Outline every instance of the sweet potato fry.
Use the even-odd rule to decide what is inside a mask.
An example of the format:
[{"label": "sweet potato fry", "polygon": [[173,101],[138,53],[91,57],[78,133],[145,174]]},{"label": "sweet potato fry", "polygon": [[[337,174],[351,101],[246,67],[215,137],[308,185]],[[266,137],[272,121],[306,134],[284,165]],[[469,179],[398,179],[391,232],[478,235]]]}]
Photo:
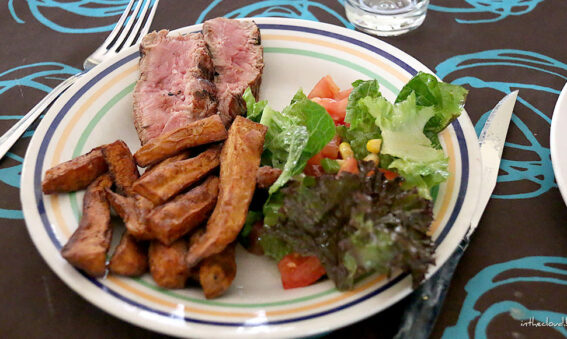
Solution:
[{"label": "sweet potato fry", "polygon": [[165,159],[158,163],[154,165],[147,167],[146,171],[140,177],[144,177],[148,175],[154,171],[165,166],[166,165],[171,163],[189,158],[190,154],[188,150],[170,157]]},{"label": "sweet potato fry", "polygon": [[89,185],[85,194],[83,202],[83,213],[78,227],[72,235],[61,251],[62,256],[74,266],[84,271],[91,276],[104,276],[105,270],[106,254],[109,248],[112,234],[112,230],[110,226],[110,208],[105,195],[105,190],[113,185],[110,175],[106,174],[99,177]]},{"label": "sweet potato fry", "polygon": [[197,156],[189,159],[173,162],[152,171],[152,172],[135,182],[133,187],[134,191],[151,201],[156,205],[160,205],[166,201],[171,197],[185,189],[202,178],[219,165],[220,145],[215,145]]},{"label": "sweet potato fry", "polygon": [[169,246],[167,246],[156,240],[154,240],[150,243],[149,250],[149,258],[150,272],[155,282],[160,286],[166,288],[183,288],[190,273],[190,269],[186,264],[184,259],[187,252],[187,241],[184,239],[180,239]]},{"label": "sweet potato fry", "polygon": [[137,241],[132,235],[125,231],[122,235],[119,245],[116,247],[109,264],[109,269],[111,273],[128,276],[138,276],[144,274],[148,269],[148,265],[147,246]]},{"label": "sweet potato fry", "polygon": [[167,245],[170,244],[196,227],[201,223],[209,216],[209,212],[213,209],[217,199],[218,191],[218,177],[211,176],[205,182],[186,193],[178,196],[171,201],[154,209],[148,216],[148,220],[151,232],[155,238]]},{"label": "sweet potato fry", "polygon": [[101,148],[108,167],[109,172],[116,186],[126,194],[130,196],[133,195],[132,185],[139,177],[138,168],[128,147],[122,140],[118,140]]},{"label": "sweet potato fry", "polygon": [[264,139],[267,127],[249,120],[238,115],[230,128],[228,137],[222,149],[220,163],[220,193],[214,210],[206,226],[206,232],[199,242],[191,246],[187,255],[187,264],[191,267],[197,264],[201,259],[220,252],[229,244],[234,241],[243,226],[254,191],[256,184],[256,174],[259,167],[260,159],[263,148]]},{"label": "sweet potato fry", "polygon": [[[191,233],[189,237],[188,238],[188,248],[189,248],[194,244],[199,241],[201,236],[204,235],[205,231],[205,224],[204,226],[203,224],[191,231]],[[200,268],[199,265],[197,265],[190,268],[189,269],[190,273],[189,274],[189,279],[190,279],[196,282],[199,282],[200,278],[199,273]]]},{"label": "sweet potato fry", "polygon": [[90,151],[90,152],[58,165],[46,171],[42,184],[42,191],[46,194],[48,194],[77,191],[85,188],[97,178],[108,170],[101,148],[98,147]]},{"label": "sweet potato fry", "polygon": [[215,298],[225,293],[230,286],[236,275],[237,270],[235,256],[235,246],[233,242],[225,248],[222,252],[203,259],[199,265],[199,281],[203,289],[204,294],[207,299]]},{"label": "sweet potato fry", "polygon": [[154,205],[141,196],[130,197],[126,197],[113,192],[109,189],[106,189],[106,196],[110,204],[123,221],[128,232],[138,240],[148,240],[153,238],[147,223],[146,216]]},{"label": "sweet potato fry", "polygon": [[196,266],[189,269],[189,271],[188,279],[189,279],[195,282],[199,282],[200,279],[199,274],[199,266]]},{"label": "sweet potato fry", "polygon": [[282,169],[275,168],[268,166],[263,166],[258,169],[256,179],[258,187],[263,189],[268,188],[276,181],[282,172]]},{"label": "sweet potato fry", "polygon": [[152,139],[142,146],[134,155],[136,161],[139,166],[144,167],[156,163],[185,149],[226,139],[227,133],[223,123],[218,115],[212,115],[212,116],[196,121],[185,126],[167,133],[161,135]]}]

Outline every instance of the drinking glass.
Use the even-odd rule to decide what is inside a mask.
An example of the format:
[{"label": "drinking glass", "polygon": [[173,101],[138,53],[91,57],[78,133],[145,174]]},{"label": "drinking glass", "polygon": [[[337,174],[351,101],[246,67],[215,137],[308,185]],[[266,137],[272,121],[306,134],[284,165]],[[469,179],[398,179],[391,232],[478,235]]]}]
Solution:
[{"label": "drinking glass", "polygon": [[348,20],[361,30],[368,33],[379,36],[394,36],[406,33],[420,26],[423,22],[425,18],[429,0],[344,0],[345,10]]}]

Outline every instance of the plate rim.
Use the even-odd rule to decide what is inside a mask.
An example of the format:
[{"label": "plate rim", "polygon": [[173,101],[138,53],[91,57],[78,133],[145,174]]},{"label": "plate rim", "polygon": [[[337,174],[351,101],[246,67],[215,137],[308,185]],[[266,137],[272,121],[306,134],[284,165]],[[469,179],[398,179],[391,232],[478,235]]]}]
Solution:
[{"label": "plate rim", "polygon": [[562,197],[565,204],[567,204],[567,165],[563,165],[562,162],[567,164],[567,160],[560,161],[566,157],[561,155],[559,140],[561,135],[560,130],[561,126],[566,127],[567,129],[567,83],[565,83],[560,93],[553,110],[550,132],[550,154],[552,162],[552,166],[556,182]]},{"label": "plate rim", "polygon": [[[327,28],[331,31],[336,30],[342,31],[345,35],[369,43],[377,43],[381,48],[387,47],[389,53],[396,57],[401,57],[408,60],[403,61],[419,69],[427,70],[432,73],[430,69],[414,58],[410,55],[395,47],[385,42],[362,33],[338,26],[330,24],[298,19],[272,18],[246,18],[246,20],[252,20],[265,24],[278,23],[301,27],[306,26],[323,29]],[[138,319],[132,319],[131,314],[127,313],[121,313],[112,307],[108,307],[85,295],[77,289],[70,276],[60,274],[59,269],[53,264],[47,260],[32,230],[29,226],[25,211],[24,216],[26,220],[26,227],[36,247],[44,260],[50,267],[69,287],[83,298],[105,311],[132,324],[152,330],[170,334],[179,335],[179,332],[164,331],[163,327],[156,329],[151,323],[147,323]],[[467,140],[472,137],[469,132],[475,131],[468,115],[465,110],[459,119],[460,122],[467,126],[463,131],[465,135],[465,145],[472,148],[468,148],[468,159],[472,166],[480,167],[480,156],[471,158],[471,155],[479,154],[478,147],[478,143],[469,144]],[[326,329],[315,329],[309,332],[303,330],[301,334],[315,334],[341,327],[357,322],[378,312],[374,312],[369,314],[364,314],[357,317],[351,317],[350,321],[343,322],[339,324],[334,324]],[[65,101],[81,86],[94,76],[87,75],[81,79],[62,96],[57,100]],[[94,75],[117,60],[139,48],[135,46],[121,52],[117,56],[98,66],[97,73],[93,72]],[[28,152],[32,152],[29,146],[24,159],[22,178],[30,171],[28,168]],[[171,31],[173,32],[194,30],[199,28],[202,24],[184,27]],[[388,308],[411,292],[400,295],[383,309]],[[428,279],[442,265],[434,265],[428,272]],[[29,186],[22,182],[22,188],[20,191],[20,198],[23,204],[25,199],[24,186]],[[470,186],[474,188],[478,195],[478,187],[474,187],[473,173],[469,174]],[[47,114],[56,114],[52,108]],[[35,134],[29,144],[32,145],[36,136]],[[470,196],[470,192],[467,192],[466,197]],[[244,333],[244,335],[250,335],[250,333]],[[475,139],[477,135],[473,133]],[[479,185],[481,180],[477,180]]]}]

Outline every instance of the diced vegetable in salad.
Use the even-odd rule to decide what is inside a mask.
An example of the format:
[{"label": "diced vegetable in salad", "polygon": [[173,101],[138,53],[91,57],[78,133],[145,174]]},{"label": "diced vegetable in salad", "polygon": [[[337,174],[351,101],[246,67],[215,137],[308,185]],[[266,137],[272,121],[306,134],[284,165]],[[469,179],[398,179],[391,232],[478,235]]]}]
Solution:
[{"label": "diced vegetable in salad", "polygon": [[285,289],[308,286],[314,283],[326,274],[325,269],[316,255],[308,256],[302,256],[296,253],[290,253],[285,256],[279,261],[278,266],[281,276],[282,284]]},{"label": "diced vegetable in salad", "polygon": [[433,263],[434,244],[427,232],[433,218],[430,191],[448,178],[448,160],[439,144],[438,134],[460,115],[467,92],[464,88],[438,81],[433,75],[420,72],[405,85],[393,104],[383,97],[376,80],[355,80],[352,88],[341,90],[330,76],[323,77],[307,95],[300,89],[281,113],[273,110],[266,101],[257,102],[249,90],[244,93],[248,118],[269,126],[262,156],[262,164],[281,169],[282,173],[264,196],[262,209],[251,210],[240,238],[245,246],[250,243],[250,233],[257,237],[252,242],[259,245],[264,254],[277,260],[284,288],[292,288],[310,285],[326,275],[341,289],[350,289],[358,279],[370,273],[389,273],[398,269],[411,273],[415,287],[423,280],[429,264]]}]

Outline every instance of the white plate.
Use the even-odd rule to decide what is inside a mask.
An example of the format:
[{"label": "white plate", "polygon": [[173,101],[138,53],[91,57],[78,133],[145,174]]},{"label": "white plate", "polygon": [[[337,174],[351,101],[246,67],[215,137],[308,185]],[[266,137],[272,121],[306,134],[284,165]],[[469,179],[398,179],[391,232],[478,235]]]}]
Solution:
[{"label": "white plate", "polygon": [[552,118],[550,137],[550,151],[552,160],[552,164],[556,181],[564,201],[567,203],[567,155],[565,152],[567,145],[567,84],[566,84],[560,94],[553,113]]},{"label": "white plate", "polygon": [[[275,263],[267,258],[251,255],[240,249],[237,254],[238,274],[230,290],[219,299],[206,300],[200,289],[164,290],[156,287],[149,276],[138,279],[111,276],[103,279],[92,279],[79,272],[61,258],[59,251],[77,226],[82,193],[45,196],[41,193],[40,181],[46,169],[83,153],[99,145],[121,138],[134,150],[140,148],[132,120],[132,91],[137,79],[138,52],[134,47],[92,70],[58,100],[44,117],[31,142],[23,165],[21,197],[27,228],[40,253],[56,274],[76,292],[105,311],[139,326],[176,336],[218,337],[259,335],[263,337],[306,336],[328,331],[353,323],[385,309],[411,292],[411,278],[406,274],[398,274],[389,279],[373,275],[359,282],[353,291],[339,293],[328,280],[304,288],[283,290]],[[376,78],[380,81],[383,94],[392,100],[404,84],[419,70],[433,73],[416,60],[396,48],[369,36],[336,26],[309,21],[268,18],[256,18],[261,30],[265,56],[265,69],[261,93],[277,110],[285,105],[300,86],[308,90],[324,75],[331,74],[341,88],[346,88],[356,79]],[[463,113],[442,135],[441,139],[445,152],[450,158],[450,178],[440,187],[434,210],[436,218],[432,228],[436,246],[436,266],[431,267],[429,274],[437,270],[458,245],[467,230],[480,183],[480,159],[477,138],[467,114]],[[178,30],[185,33],[200,30],[200,25]]]}]

